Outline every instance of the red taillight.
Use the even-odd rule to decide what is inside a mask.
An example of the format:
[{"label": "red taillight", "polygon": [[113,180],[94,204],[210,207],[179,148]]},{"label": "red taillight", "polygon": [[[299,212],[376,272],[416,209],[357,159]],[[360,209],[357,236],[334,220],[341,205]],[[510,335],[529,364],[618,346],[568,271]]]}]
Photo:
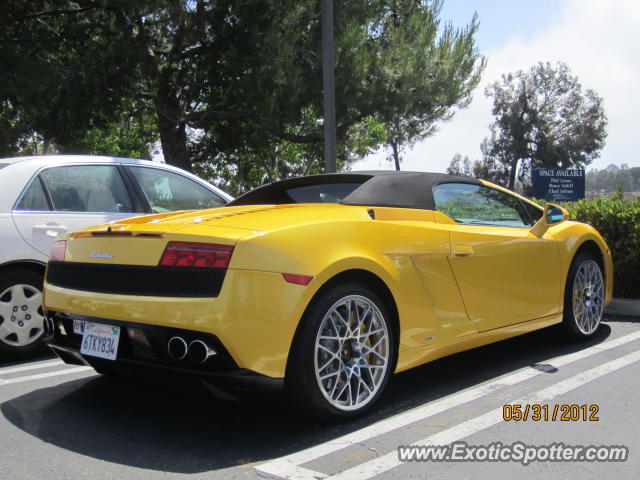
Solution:
[{"label": "red taillight", "polygon": [[224,245],[201,243],[177,242],[169,242],[165,250],[159,263],[160,266],[188,267],[205,268],[227,268],[229,264],[234,247],[229,245]]},{"label": "red taillight", "polygon": [[50,253],[50,261],[64,261],[65,257],[66,249],[66,241],[62,240],[63,241],[56,241],[52,246]]},{"label": "red taillight", "polygon": [[303,285],[308,285],[313,278],[313,276],[294,274],[282,273],[283,278],[288,282],[294,284]]}]

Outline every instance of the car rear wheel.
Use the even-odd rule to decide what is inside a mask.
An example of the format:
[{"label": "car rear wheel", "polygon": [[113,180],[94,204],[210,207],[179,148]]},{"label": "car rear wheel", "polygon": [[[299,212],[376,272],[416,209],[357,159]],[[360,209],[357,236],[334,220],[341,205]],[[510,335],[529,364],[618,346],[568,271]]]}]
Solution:
[{"label": "car rear wheel", "polygon": [[44,314],[42,304],[43,277],[39,274],[29,270],[21,269],[8,272],[0,277],[0,358],[7,360],[21,359],[35,356],[45,351],[45,345],[43,341],[43,324]]},{"label": "car rear wheel", "polygon": [[364,286],[356,284],[341,284],[327,290],[312,304],[303,321],[290,361],[286,382],[292,388],[298,407],[318,418],[324,419],[349,418],[357,416],[374,404],[381,394],[394,367],[396,351],[394,333],[387,309],[374,292]]},{"label": "car rear wheel", "polygon": [[574,339],[586,339],[595,335],[601,324],[604,308],[604,280],[601,266],[597,259],[592,255],[580,252],[574,259],[570,268],[566,286],[563,325],[567,334]]}]

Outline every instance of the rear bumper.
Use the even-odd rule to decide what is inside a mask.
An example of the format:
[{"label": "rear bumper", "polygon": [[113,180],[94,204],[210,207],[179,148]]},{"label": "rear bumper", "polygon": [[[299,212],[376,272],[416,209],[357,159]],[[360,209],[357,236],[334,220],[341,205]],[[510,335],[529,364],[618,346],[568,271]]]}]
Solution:
[{"label": "rear bumper", "polygon": [[[53,334],[46,340],[49,346],[65,363],[91,366],[98,370],[105,369],[127,372],[169,372],[184,377],[198,378],[212,385],[222,387],[236,387],[268,391],[282,389],[284,379],[268,377],[252,371],[238,367],[218,338],[211,334],[203,332],[84,316],[64,314],[50,311],[46,315],[53,320],[55,326]],[[116,360],[109,360],[81,354],[82,335],[73,332],[73,320],[119,326],[121,330]],[[204,341],[217,352],[200,365],[186,358],[177,361],[169,356],[166,346],[169,339],[174,336],[180,336],[188,342],[198,339]]]},{"label": "rear bumper", "polygon": [[150,326],[200,332],[215,336],[224,347],[237,366],[269,377],[284,378],[289,350],[297,326],[312,293],[310,288],[287,283],[279,273],[228,269],[226,273],[224,283],[218,296],[214,298],[189,298],[154,296],[144,296],[89,292],[64,288],[44,282],[44,309],[70,315],[92,317]]}]

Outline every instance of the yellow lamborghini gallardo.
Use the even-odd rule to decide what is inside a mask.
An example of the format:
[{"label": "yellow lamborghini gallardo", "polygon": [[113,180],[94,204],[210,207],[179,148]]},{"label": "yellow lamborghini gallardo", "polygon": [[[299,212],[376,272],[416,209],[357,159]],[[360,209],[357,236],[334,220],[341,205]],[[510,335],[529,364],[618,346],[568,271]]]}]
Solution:
[{"label": "yellow lamborghini gallardo", "polygon": [[66,362],[92,365],[99,372],[159,368],[197,377],[218,388],[242,386],[285,388],[306,409],[324,417],[347,417],[361,414],[379,398],[390,375],[463,350],[490,343],[559,323],[573,338],[588,338],[596,333],[612,293],[612,260],[607,244],[593,227],[568,220],[567,211],[550,204],[543,208],[514,193],[484,181],[441,174],[410,172],[356,172],[312,176],[276,182],[253,190],[219,209],[153,215],[125,220],[68,234],[55,244],[47,270],[44,297],[46,311],[45,326],[51,348]]}]

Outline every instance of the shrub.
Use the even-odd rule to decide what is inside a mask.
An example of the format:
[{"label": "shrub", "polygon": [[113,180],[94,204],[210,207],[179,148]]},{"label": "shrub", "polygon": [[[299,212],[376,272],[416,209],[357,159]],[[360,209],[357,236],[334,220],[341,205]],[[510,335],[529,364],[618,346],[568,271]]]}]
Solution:
[{"label": "shrub", "polygon": [[[619,192],[612,197],[604,196],[596,199],[582,200],[575,202],[551,202],[557,203],[569,210],[571,219],[591,225],[596,228],[606,241],[612,253],[614,268],[614,296],[625,298],[640,298],[640,198],[624,200],[622,193]],[[545,200],[531,199],[541,205],[545,204]]]},{"label": "shrub", "polygon": [[577,202],[562,204],[570,211],[572,219],[589,224],[596,228],[604,238],[611,249],[614,266],[614,296],[628,298],[640,298],[640,198],[629,200],[624,200],[618,195],[612,198],[606,196],[591,200],[581,200]]}]

